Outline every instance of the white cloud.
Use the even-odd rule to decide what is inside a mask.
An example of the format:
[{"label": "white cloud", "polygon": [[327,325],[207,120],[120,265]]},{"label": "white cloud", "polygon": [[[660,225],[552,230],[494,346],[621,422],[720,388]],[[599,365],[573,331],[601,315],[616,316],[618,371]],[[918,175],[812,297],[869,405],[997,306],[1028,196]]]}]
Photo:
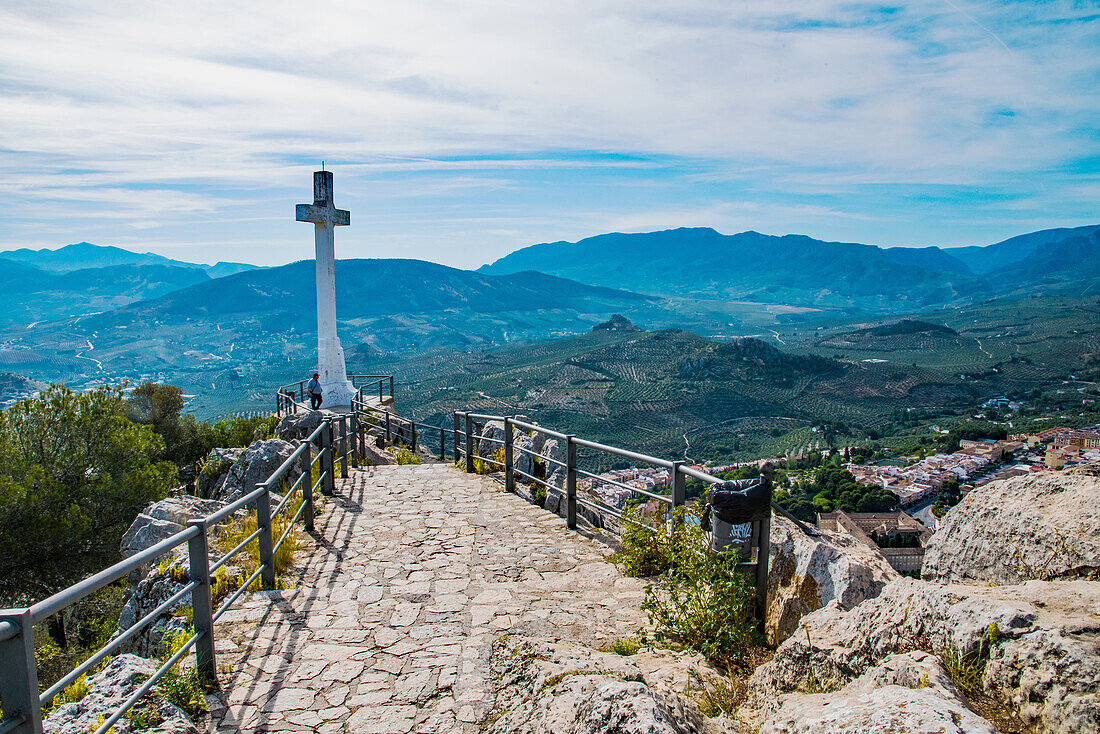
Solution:
[{"label": "white cloud", "polygon": [[[513,172],[646,167],[646,162],[575,156],[593,151],[706,161],[713,181],[723,169],[765,171],[769,185],[836,187],[849,182],[916,182],[972,185],[1056,168],[1085,155],[1100,108],[1096,23],[1082,20],[1090,9],[1069,3],[983,5],[927,0],[896,8],[829,0],[736,3],[720,0],[676,3],[630,0],[536,2],[409,0],[399,3],[320,2],[34,3],[0,9],[0,193],[27,201],[32,219],[48,204],[79,222],[112,207],[119,221],[192,223],[201,218],[271,215],[320,158],[337,161],[350,193],[387,174],[433,172],[434,178],[406,178],[392,195],[439,196],[513,190]],[[719,219],[737,204],[725,203],[714,211]],[[707,211],[704,200],[686,208]]]}]

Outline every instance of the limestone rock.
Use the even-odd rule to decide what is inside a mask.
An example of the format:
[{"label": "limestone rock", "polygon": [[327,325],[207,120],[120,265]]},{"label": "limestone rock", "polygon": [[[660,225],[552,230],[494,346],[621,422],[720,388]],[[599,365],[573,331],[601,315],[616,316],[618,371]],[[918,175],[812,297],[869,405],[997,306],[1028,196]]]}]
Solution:
[{"label": "limestone rock", "polygon": [[1010,584],[1038,578],[1048,579],[1080,576],[1100,578],[1100,478],[1085,474],[1073,475],[1044,472],[989,483],[973,490],[941,520],[940,528],[931,538],[925,554],[922,575],[926,580]]},{"label": "limestone rock", "polygon": [[240,456],[244,449],[239,448],[213,448],[203,460],[196,481],[196,490],[199,497],[208,498],[214,496],[220,488],[231,466]]},{"label": "limestone rock", "polygon": [[[61,705],[43,721],[43,731],[47,734],[86,734],[99,726],[101,717],[110,716],[158,669],[158,662],[128,654],[124,654],[109,658],[102,671],[89,676],[89,693],[79,701]],[[162,699],[154,704],[148,703],[140,705],[155,705],[163,721],[159,725],[142,731],[154,734],[198,734],[198,730],[184,711]],[[128,734],[137,730],[124,718],[112,727],[117,734]]]},{"label": "limestone rock", "polygon": [[398,463],[393,454],[380,448],[371,441],[366,441],[360,461],[360,466],[370,466],[393,465]]},{"label": "limestone rock", "polygon": [[142,512],[135,519],[124,534],[120,544],[121,551],[126,558],[154,545],[185,529],[183,525],[169,521],[152,517]]},{"label": "limestone rock", "polygon": [[305,412],[293,413],[281,419],[276,428],[276,436],[284,440],[300,440],[308,438],[326,418],[335,418],[337,414],[327,410],[315,410]]},{"label": "limestone rock", "polygon": [[[476,455],[484,459],[488,458],[498,460],[498,452],[503,456],[503,443],[505,436],[503,421],[488,421],[482,428],[476,438],[475,451]],[[490,465],[493,470],[500,469],[495,465]]]},{"label": "limestone rock", "polygon": [[986,693],[1000,699],[1030,725],[1038,725],[1041,731],[1075,734],[1100,730],[1100,641],[1097,636],[1100,601],[1100,583],[1085,580],[1041,582],[1002,587],[940,585],[900,577],[886,586],[880,594],[846,611],[835,601],[802,619],[805,630],[788,638],[777,650],[774,659],[756,670],[749,682],[750,697],[758,703],[778,694],[826,684],[841,685],[858,677],[897,651],[921,649],[938,653],[947,650],[966,652],[980,649],[989,657],[981,679]]},{"label": "limestone rock", "polygon": [[[230,468],[225,479],[214,498],[229,503],[253,491],[257,483],[267,480],[291,455],[295,449],[294,445],[280,438],[255,442],[244,451]],[[296,464],[288,472],[285,477],[288,484],[292,483],[300,474],[299,468]]]},{"label": "limestone rock", "polygon": [[133,522],[124,535],[120,544],[123,555],[129,557],[156,544],[185,529],[186,524],[189,520],[206,516],[223,507],[224,503],[214,500],[206,500],[186,495],[176,495],[149,505]]},{"label": "limestone rock", "polygon": [[843,609],[850,609],[864,600],[876,596],[885,585],[899,576],[884,558],[847,534],[819,531],[819,536],[811,538],[786,518],[774,517],[771,526],[771,555],[765,631],[769,644],[776,645],[789,637],[797,628],[801,618],[835,600]]},{"label": "limestone rock", "polygon": [[882,732],[905,732],[909,734],[994,734],[993,725],[968,709],[937,659],[926,653],[918,651],[890,657],[882,664],[870,670],[837,692],[810,695],[796,694],[781,696],[774,710],[768,713],[759,734],[792,734],[804,732],[831,732],[837,734],[878,734]]},{"label": "limestone rock", "polygon": [[566,474],[564,463],[566,458],[557,439],[550,439],[544,441],[542,448],[539,453],[544,469],[547,484],[552,488],[563,489],[565,484]]},{"label": "limestone rock", "polygon": [[[166,563],[154,567],[128,590],[126,600],[119,615],[118,626],[119,632],[125,631],[181,590],[189,580],[187,559],[181,556],[169,556]],[[167,650],[168,643],[174,635],[190,628],[186,618],[173,613],[191,605],[190,595],[185,595],[123,646],[125,650],[144,656],[159,656]]]},{"label": "limestone rock", "polygon": [[[534,446],[532,437],[526,434],[517,432],[514,436],[513,443],[514,448],[513,453],[513,465],[515,469],[526,475],[534,475],[534,465],[532,456],[529,452],[534,452]],[[531,482],[527,477],[517,473],[515,476],[517,482],[526,483]]]},{"label": "limestone rock", "polygon": [[656,689],[646,683],[642,671],[631,658],[604,653],[567,643],[551,643],[512,638],[495,644],[490,663],[495,690],[494,715],[489,716],[484,731],[493,733],[548,734],[597,734],[607,732],[626,734],[682,734],[707,731],[711,726],[692,702],[670,690]]}]

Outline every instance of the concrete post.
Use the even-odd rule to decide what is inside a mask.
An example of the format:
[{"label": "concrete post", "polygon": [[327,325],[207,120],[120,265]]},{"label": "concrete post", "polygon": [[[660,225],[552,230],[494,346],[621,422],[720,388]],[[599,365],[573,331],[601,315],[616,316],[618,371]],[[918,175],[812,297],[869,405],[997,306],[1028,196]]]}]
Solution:
[{"label": "concrete post", "polygon": [[3,724],[17,720],[22,721],[7,731],[16,734],[39,734],[42,730],[39,690],[31,617],[29,609],[0,609],[0,704],[3,710]]},{"label": "concrete post", "polygon": [[567,508],[566,516],[568,529],[575,529],[577,522],[577,504],[576,493],[577,471],[577,447],[572,434],[566,437],[567,442],[566,461],[566,495]]},{"label": "concrete post", "polygon": [[216,682],[216,671],[210,572],[209,567],[209,552],[207,531],[205,519],[192,519],[187,524],[200,532],[188,541],[189,579],[196,584],[191,593],[191,599],[193,614],[193,626],[198,638],[195,643],[196,671],[208,682]]}]

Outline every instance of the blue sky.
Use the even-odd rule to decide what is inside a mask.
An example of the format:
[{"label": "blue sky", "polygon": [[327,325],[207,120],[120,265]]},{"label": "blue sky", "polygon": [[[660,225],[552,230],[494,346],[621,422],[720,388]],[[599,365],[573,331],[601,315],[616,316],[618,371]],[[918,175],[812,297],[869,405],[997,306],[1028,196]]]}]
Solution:
[{"label": "blue sky", "polygon": [[352,226],[338,231],[338,257],[415,257],[471,268],[529,244],[620,231],[700,226],[902,246],[987,244],[1034,229],[1100,223],[1100,2],[1008,2],[920,1],[892,5],[821,0],[735,2],[500,1],[361,3],[222,2],[73,4],[43,1],[0,6],[0,248],[52,247],[83,240],[198,261],[234,260],[273,264],[311,257],[312,232],[293,220],[293,205],[311,198],[311,172],[323,158],[335,173],[337,205],[352,210]]}]

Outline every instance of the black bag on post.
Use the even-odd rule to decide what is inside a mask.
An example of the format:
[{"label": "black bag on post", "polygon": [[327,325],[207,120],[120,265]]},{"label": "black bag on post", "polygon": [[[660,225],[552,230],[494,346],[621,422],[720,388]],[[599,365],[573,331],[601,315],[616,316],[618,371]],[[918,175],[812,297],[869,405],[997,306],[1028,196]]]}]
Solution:
[{"label": "black bag on post", "polygon": [[702,516],[701,529],[711,532],[711,546],[714,551],[725,551],[740,547],[748,552],[752,523],[769,518],[771,511],[772,488],[770,467],[766,467],[760,477],[740,480],[730,480],[712,486],[709,493],[708,504]]}]

